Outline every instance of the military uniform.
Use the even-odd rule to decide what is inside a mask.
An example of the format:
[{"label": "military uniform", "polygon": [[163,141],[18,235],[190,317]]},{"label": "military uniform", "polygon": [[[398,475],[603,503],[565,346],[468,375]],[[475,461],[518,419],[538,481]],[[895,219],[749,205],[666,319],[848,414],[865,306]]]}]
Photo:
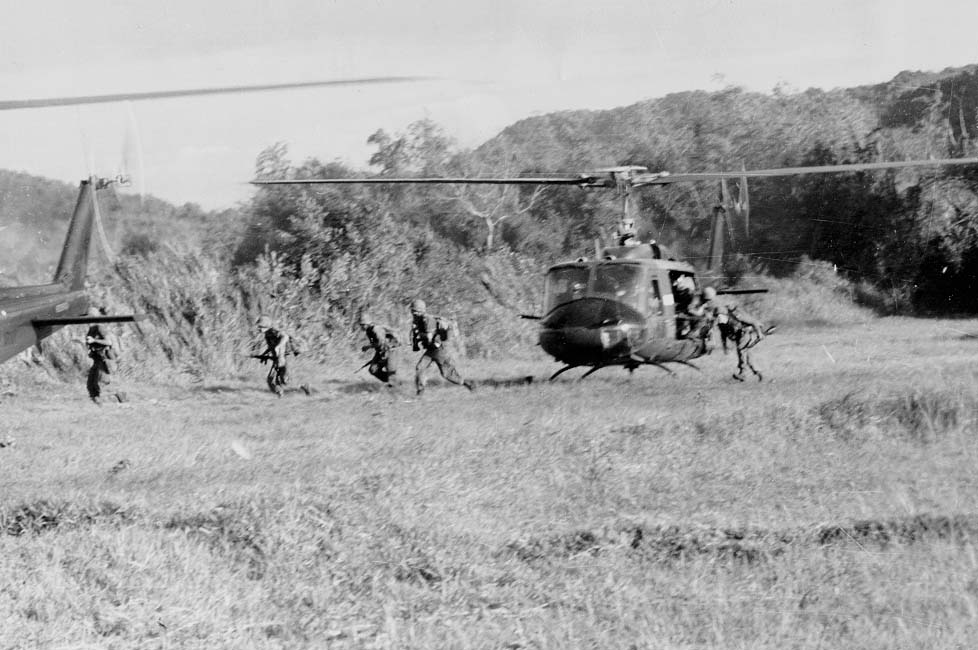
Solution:
[{"label": "military uniform", "polygon": [[717,322],[724,351],[727,352],[728,342],[733,343],[738,356],[738,369],[733,378],[742,382],[745,368],[750,369],[761,381],[762,375],[752,364],[750,350],[760,342],[765,336],[765,328],[763,324],[750,316],[736,306],[729,306],[719,313]]},{"label": "military uniform", "polygon": [[99,403],[101,396],[101,387],[110,383],[109,376],[112,372],[115,358],[115,352],[107,334],[102,329],[100,325],[94,324],[88,329],[85,340],[88,347],[88,353],[93,362],[87,377],[87,388],[89,396],[94,402]]},{"label": "military uniform", "polygon": [[295,354],[294,347],[288,334],[274,327],[269,318],[263,316],[257,321],[257,326],[262,334],[266,347],[261,356],[264,360],[268,360],[272,364],[266,378],[269,389],[281,398],[288,381],[288,375],[287,358],[290,353]]},{"label": "military uniform", "polygon": [[374,355],[367,367],[370,374],[390,386],[397,372],[396,348],[400,346],[400,341],[392,329],[374,323],[368,318],[362,316],[360,324],[368,340],[368,345],[362,347],[362,351],[373,350]]},{"label": "military uniform", "polygon": [[703,341],[707,353],[713,348],[710,340],[713,329],[718,320],[720,313],[720,306],[716,301],[716,291],[711,287],[706,287],[700,296],[695,296],[688,308],[690,319],[688,337]]},{"label": "military uniform", "polygon": [[412,327],[411,331],[412,349],[416,351],[425,351],[416,364],[415,375],[415,384],[418,395],[422,394],[426,386],[426,374],[432,364],[436,365],[442,377],[448,382],[463,386],[471,391],[475,388],[472,383],[463,379],[455,367],[454,360],[446,345],[449,335],[449,325],[441,319],[426,313],[424,302],[416,299],[412,305]]}]

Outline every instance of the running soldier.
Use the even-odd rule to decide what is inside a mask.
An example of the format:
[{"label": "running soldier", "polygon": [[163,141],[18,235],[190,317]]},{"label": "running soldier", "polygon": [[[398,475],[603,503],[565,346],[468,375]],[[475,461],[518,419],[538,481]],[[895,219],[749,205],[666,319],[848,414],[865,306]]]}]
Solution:
[{"label": "running soldier", "polygon": [[[87,390],[92,401],[96,404],[101,404],[102,386],[110,383],[110,379],[117,355],[111,339],[99,322],[91,325],[86,334],[85,341],[88,351],[88,355],[93,361],[87,377]],[[105,315],[98,308],[92,307],[88,312],[88,317],[96,317]]]},{"label": "running soldier", "polygon": [[391,388],[397,372],[396,349],[401,344],[393,329],[375,323],[369,313],[363,312],[360,317],[359,324],[367,338],[368,344],[362,347],[363,352],[373,349],[374,355],[367,365],[368,372]]},{"label": "running soldier", "polygon": [[474,390],[473,383],[462,379],[455,366],[452,356],[446,347],[446,343],[450,335],[451,325],[443,319],[427,314],[425,301],[417,299],[411,303],[412,325],[411,333],[412,347],[414,351],[425,351],[417,363],[415,371],[415,384],[418,396],[423,393],[426,385],[426,373],[433,362],[437,366],[441,375],[446,381],[466,387],[470,391]]},{"label": "running soldier", "polygon": [[762,322],[752,317],[737,306],[733,305],[718,313],[716,320],[725,354],[728,348],[728,342],[734,345],[738,358],[738,371],[732,377],[739,381],[743,381],[745,368],[752,371],[759,381],[763,379],[762,374],[751,364],[751,349],[764,339],[766,334],[771,332],[774,328],[765,328]]},{"label": "running soldier", "polygon": [[[287,360],[289,353],[294,355],[298,353],[289,335],[275,327],[270,317],[262,315],[255,324],[263,338],[266,348],[260,355],[253,355],[264,363],[270,361],[271,365],[267,377],[267,385],[272,392],[281,398],[288,381],[288,371]],[[307,386],[300,387],[308,394]]]}]

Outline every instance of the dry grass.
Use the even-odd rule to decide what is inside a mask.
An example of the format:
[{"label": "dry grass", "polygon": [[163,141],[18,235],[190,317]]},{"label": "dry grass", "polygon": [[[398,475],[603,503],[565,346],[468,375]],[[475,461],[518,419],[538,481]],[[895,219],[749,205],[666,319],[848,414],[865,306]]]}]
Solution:
[{"label": "dry grass", "polygon": [[484,385],[476,394],[439,386],[420,400],[390,393],[347,370],[305,369],[317,390],[311,398],[295,392],[278,401],[262,389],[261,374],[182,388],[130,386],[131,403],[97,407],[86,402],[83,387],[48,383],[3,397],[4,427],[0,437],[0,647],[247,647],[674,648],[968,647],[978,631],[976,431],[978,424],[978,384],[973,371],[976,322],[887,319],[844,328],[783,330],[760,346],[755,360],[772,382],[739,384],[727,379],[736,361],[721,354],[704,360],[702,374],[682,368],[675,379],[655,370],[600,372],[583,382],[494,387],[493,380],[551,373],[555,366],[542,360],[462,366]]}]

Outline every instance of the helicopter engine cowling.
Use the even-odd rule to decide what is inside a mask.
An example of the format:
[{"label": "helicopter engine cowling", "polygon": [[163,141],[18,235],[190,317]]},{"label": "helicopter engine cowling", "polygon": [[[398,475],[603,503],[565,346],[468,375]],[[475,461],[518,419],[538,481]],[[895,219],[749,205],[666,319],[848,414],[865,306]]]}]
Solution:
[{"label": "helicopter engine cowling", "polygon": [[557,360],[570,365],[601,365],[630,359],[633,352],[643,345],[647,337],[646,319],[639,311],[623,303],[608,299],[593,297],[587,297],[568,302],[556,307],[542,319],[539,341],[542,348]]}]

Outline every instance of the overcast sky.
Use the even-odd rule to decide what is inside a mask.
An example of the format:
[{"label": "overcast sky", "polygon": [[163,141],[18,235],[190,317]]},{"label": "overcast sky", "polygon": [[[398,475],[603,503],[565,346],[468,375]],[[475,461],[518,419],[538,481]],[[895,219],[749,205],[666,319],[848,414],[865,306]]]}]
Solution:
[{"label": "overcast sky", "polygon": [[[287,141],[295,161],[313,157],[364,166],[369,150],[364,141],[379,127],[395,133],[423,116],[437,121],[463,146],[474,146],[522,117],[567,108],[610,108],[686,89],[718,89],[731,84],[767,92],[780,83],[793,89],[845,87],[888,80],[902,70],[935,70],[978,62],[978,4],[968,0],[819,0],[813,3],[784,0],[534,0],[414,0],[192,0],[35,2],[7,3],[0,28],[0,100],[367,76],[422,75],[439,79],[420,83],[351,87],[0,112],[0,167],[75,182],[90,173],[112,174],[121,163],[127,131],[138,134],[143,167],[131,162],[129,170],[143,179],[147,192],[176,203],[195,202],[207,208],[228,207],[251,196],[249,180],[258,151],[277,141]],[[135,156],[135,138],[127,148]]]}]

